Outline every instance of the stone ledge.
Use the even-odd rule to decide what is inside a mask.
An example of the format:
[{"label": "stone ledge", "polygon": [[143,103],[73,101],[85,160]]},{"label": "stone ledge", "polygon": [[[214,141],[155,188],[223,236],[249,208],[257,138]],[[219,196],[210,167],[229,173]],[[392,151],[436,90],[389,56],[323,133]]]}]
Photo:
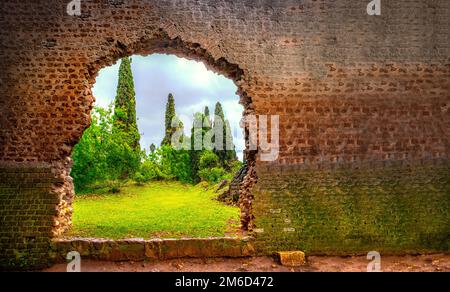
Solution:
[{"label": "stone ledge", "polygon": [[79,252],[82,258],[95,260],[114,261],[133,261],[156,260],[162,260],[182,258],[203,258],[226,257],[235,258],[252,256],[254,253],[253,238],[217,238],[195,239],[162,239],[148,240],[140,239],[118,240],[92,239],[75,239],[58,239],[53,241],[50,256],[55,261],[65,261],[67,253],[74,251]]}]

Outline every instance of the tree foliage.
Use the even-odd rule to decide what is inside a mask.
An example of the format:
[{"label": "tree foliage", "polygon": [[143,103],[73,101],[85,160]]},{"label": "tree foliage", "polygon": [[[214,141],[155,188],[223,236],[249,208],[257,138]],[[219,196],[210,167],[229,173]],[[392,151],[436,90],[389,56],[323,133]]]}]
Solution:
[{"label": "tree foliage", "polygon": [[115,102],[113,122],[113,132],[124,138],[123,142],[127,144],[136,151],[140,151],[140,135],[138,130],[136,112],[136,102],[134,85],[133,76],[131,68],[131,58],[126,57],[122,59],[119,71],[119,78],[116,99],[115,97]]},{"label": "tree foliage", "polygon": [[123,179],[123,173],[133,173],[139,168],[141,157],[141,152],[134,149],[127,143],[123,143],[124,138],[120,132],[113,132],[113,116],[111,108],[107,109],[97,107],[93,109],[92,118],[92,123],[90,128],[86,130],[81,140],[75,147],[72,156],[74,163],[71,174],[74,179],[75,188],[77,192],[83,192],[96,185],[108,182],[117,182]]},{"label": "tree foliage", "polygon": [[176,150],[169,146],[162,146],[154,152],[145,157],[137,174],[138,179],[142,178],[145,182],[165,180],[176,180],[187,183],[191,183],[192,179],[190,159],[188,151],[182,150]]},{"label": "tree foliage", "polygon": [[118,146],[111,150],[110,157],[112,161],[109,163],[115,163],[118,165],[114,169],[121,178],[125,179],[133,177],[139,166],[141,153],[140,142],[140,136],[137,124],[135,91],[134,86],[133,76],[131,68],[131,58],[126,57],[122,59],[119,71],[119,77],[114,109],[112,132],[112,136]]},{"label": "tree foliage", "polygon": [[[217,103],[215,110],[215,118],[212,118],[209,108],[205,107],[203,113],[195,114],[190,137],[184,136],[184,125],[177,117],[176,113],[174,96],[169,93],[166,107],[165,124],[165,135],[162,145],[158,149],[153,143],[148,154],[141,150],[140,141],[140,136],[137,124],[135,91],[130,58],[124,58],[121,62],[119,73],[119,79],[114,106],[107,109],[96,107],[92,113],[92,125],[85,132],[79,143],[74,149],[72,157],[74,162],[72,174],[77,192],[85,192],[97,186],[112,185],[116,190],[118,185],[132,178],[139,184],[155,180],[176,180],[187,183],[197,183],[201,181],[216,183],[223,179],[233,177],[232,172],[239,168],[238,162],[232,138],[230,125],[226,118],[221,104]],[[178,147],[174,144],[179,142],[185,147]]]},{"label": "tree foliage", "polygon": [[230,124],[228,120],[226,120],[224,112],[221,103],[217,102],[215,109],[215,116],[213,128],[214,136],[215,152],[219,158],[221,163],[225,168],[229,169],[233,161],[237,160],[237,157],[233,140]]},{"label": "tree foliage", "polygon": [[168,99],[166,106],[165,119],[165,136],[163,140],[161,145],[164,146],[171,145],[172,143],[172,137],[176,131],[176,127],[173,127],[173,122],[176,117],[175,106],[175,102],[173,94],[169,94]]}]

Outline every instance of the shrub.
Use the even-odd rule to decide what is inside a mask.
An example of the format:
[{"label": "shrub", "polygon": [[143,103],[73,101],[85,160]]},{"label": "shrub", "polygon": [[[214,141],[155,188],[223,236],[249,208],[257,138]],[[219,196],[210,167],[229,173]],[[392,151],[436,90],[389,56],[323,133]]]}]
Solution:
[{"label": "shrub", "polygon": [[215,167],[211,169],[204,169],[199,171],[199,175],[202,180],[207,182],[216,184],[217,183],[224,179],[224,178],[227,173],[223,168],[219,167]]},{"label": "shrub", "polygon": [[192,168],[190,158],[188,151],[182,150],[176,150],[169,146],[162,146],[157,152],[157,158],[163,174],[165,179],[176,179],[182,182],[188,183],[192,183]]},{"label": "shrub", "polygon": [[145,184],[146,180],[144,176],[143,177],[142,173],[139,172],[135,174],[134,180],[137,184],[137,185],[141,186]]},{"label": "shrub", "polygon": [[218,167],[219,163],[219,158],[214,152],[210,151],[205,151],[201,154],[199,162],[199,170],[210,169],[217,167]]},{"label": "shrub", "polygon": [[166,177],[162,171],[160,165],[155,161],[150,158],[146,158],[141,165],[140,169],[140,173],[141,173],[143,177],[145,182],[147,182],[155,180],[162,180],[166,178]]}]

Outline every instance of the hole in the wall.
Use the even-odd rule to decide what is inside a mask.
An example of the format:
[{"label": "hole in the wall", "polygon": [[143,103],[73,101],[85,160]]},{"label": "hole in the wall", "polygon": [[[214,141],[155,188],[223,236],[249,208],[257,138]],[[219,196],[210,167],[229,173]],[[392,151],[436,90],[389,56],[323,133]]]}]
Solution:
[{"label": "hole in the wall", "polygon": [[[153,54],[164,53],[180,57],[184,57],[190,60],[200,61],[213,71],[229,78],[236,84],[241,84],[244,80],[243,71],[236,65],[230,64],[223,58],[216,60],[198,45],[186,44],[179,39],[162,39],[156,40],[153,39],[142,42],[139,46],[132,49],[134,52],[138,52],[141,56],[155,56]],[[248,183],[246,189],[240,191],[239,207],[241,211],[240,221],[241,219],[240,230],[245,232],[252,229],[252,222],[253,220],[251,206],[252,199],[251,194],[251,187]],[[62,203],[68,211],[64,212],[66,223],[63,218],[56,228],[54,234],[61,235],[65,233],[71,225],[71,219],[72,215],[70,211],[72,207],[72,197]],[[245,158],[247,165],[246,177],[241,178],[242,182],[250,179],[256,183],[256,174],[255,170],[256,156],[256,151],[245,151]],[[250,97],[238,87],[238,94],[240,98],[240,102],[245,108],[244,115],[253,113],[254,111]],[[110,57],[103,59],[89,68],[92,75],[89,82],[92,86],[94,82],[92,76],[96,76],[100,69],[111,63]],[[118,42],[121,53],[117,56],[115,56],[113,60],[119,59],[125,55],[132,55],[126,51],[132,50],[121,42]],[[244,137],[248,138],[248,129],[244,129]],[[246,141],[245,146],[249,145]]]}]

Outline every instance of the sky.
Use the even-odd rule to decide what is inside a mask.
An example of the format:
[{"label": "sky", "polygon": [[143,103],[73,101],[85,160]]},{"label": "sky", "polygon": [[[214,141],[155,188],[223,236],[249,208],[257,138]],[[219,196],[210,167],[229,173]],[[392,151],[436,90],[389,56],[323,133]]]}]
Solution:
[{"label": "sky", "polygon": [[[215,103],[221,102],[226,117],[230,122],[238,156],[242,161],[244,144],[243,132],[240,126],[240,122],[244,108],[239,103],[239,98],[236,94],[237,88],[233,81],[213,72],[208,70],[203,63],[189,60],[170,55],[154,54],[146,57],[138,56],[132,56],[132,70],[134,77],[137,106],[138,127],[142,135],[141,146],[147,151],[152,143],[159,147],[163,139],[164,133],[165,108],[169,92],[174,95],[177,114],[184,123],[186,135],[190,135],[193,115],[197,112],[203,112],[205,106],[209,106],[211,113],[214,113]],[[115,65],[105,68],[100,71],[93,89],[93,93],[96,99],[96,105],[107,108],[114,100],[118,82],[119,61]]]}]

